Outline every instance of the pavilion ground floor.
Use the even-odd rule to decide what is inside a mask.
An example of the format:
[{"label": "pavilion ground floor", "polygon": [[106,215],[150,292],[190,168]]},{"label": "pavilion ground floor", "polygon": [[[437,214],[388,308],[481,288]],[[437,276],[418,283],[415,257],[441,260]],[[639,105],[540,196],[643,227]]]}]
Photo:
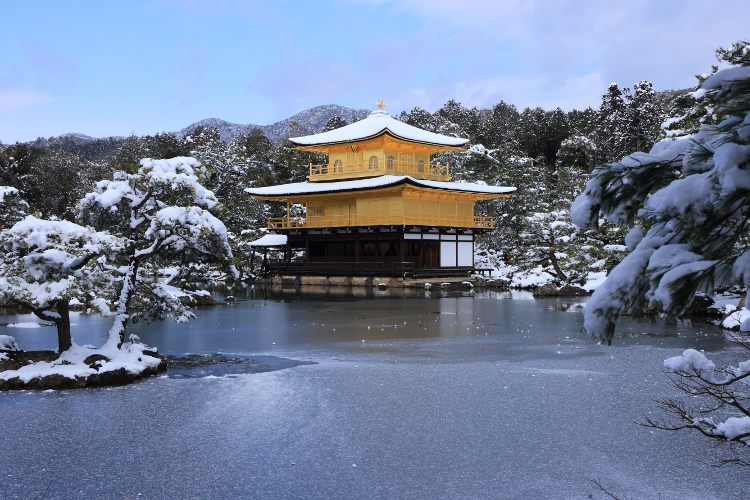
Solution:
[{"label": "pavilion ground floor", "polygon": [[463,291],[472,289],[477,284],[484,286],[493,286],[497,283],[486,275],[478,283],[475,276],[404,277],[382,276],[327,276],[305,275],[275,275],[259,282],[275,286],[280,286],[284,289],[293,289],[306,286],[347,287],[399,288],[417,288],[421,289],[430,288],[434,290],[453,291],[459,290]]},{"label": "pavilion ground floor", "polygon": [[479,230],[463,228],[448,228],[388,226],[369,228],[299,229],[286,231],[287,240],[282,259],[264,261],[264,271],[271,275],[366,277],[465,277],[475,272],[474,261],[474,238]]}]

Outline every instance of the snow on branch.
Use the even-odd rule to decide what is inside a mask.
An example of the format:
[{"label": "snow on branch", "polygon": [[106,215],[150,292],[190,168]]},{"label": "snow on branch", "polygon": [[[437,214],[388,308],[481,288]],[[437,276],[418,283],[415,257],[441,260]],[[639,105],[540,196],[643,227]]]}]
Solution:
[{"label": "snow on branch", "polygon": [[579,227],[597,227],[600,212],[610,221],[633,228],[628,245],[634,250],[612,272],[604,284],[593,295],[587,306],[585,324],[590,335],[611,342],[615,322],[620,314],[637,314],[645,306],[662,311],[669,317],[679,316],[690,304],[697,291],[712,293],[714,287],[735,284],[747,286],[750,281],[750,258],[744,252],[741,242],[750,220],[750,69],[743,67],[721,70],[704,82],[702,98],[713,112],[694,136],[658,142],[649,153],[635,153],[618,162],[600,166],[594,172],[583,194],[576,199],[571,210],[572,221]]}]

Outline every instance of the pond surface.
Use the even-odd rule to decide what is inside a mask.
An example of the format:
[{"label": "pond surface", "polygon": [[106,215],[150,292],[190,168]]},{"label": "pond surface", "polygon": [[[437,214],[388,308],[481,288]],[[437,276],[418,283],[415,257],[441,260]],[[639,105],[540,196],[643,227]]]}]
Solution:
[{"label": "pond surface", "polygon": [[[151,378],[127,387],[55,392],[0,393],[0,498],[47,498],[488,498],[533,499],[607,498],[590,481],[594,478],[621,497],[675,499],[748,498],[747,471],[706,467],[716,451],[697,435],[652,432],[633,423],[656,409],[652,399],[674,394],[661,371],[661,361],[691,347],[713,351],[716,359],[735,361],[739,355],[711,325],[642,320],[621,320],[613,347],[598,346],[581,331],[584,299],[531,299],[529,294],[514,292],[457,293],[326,288],[276,289],[255,287],[231,291],[241,301],[196,310],[197,320],[179,325],[169,322],[134,325],[132,331],[166,355],[213,354],[219,359],[254,359],[246,372],[218,363],[216,369],[202,368],[197,376]],[[54,348],[55,332],[27,316],[5,316],[0,334],[13,335],[22,349]],[[76,343],[102,344],[109,320],[77,314],[73,330]]]}]

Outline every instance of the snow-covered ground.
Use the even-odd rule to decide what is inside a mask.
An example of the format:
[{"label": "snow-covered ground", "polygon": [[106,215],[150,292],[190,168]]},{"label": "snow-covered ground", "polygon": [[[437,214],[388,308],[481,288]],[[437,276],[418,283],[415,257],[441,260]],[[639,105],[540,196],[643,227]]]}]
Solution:
[{"label": "snow-covered ground", "polygon": [[[557,278],[551,272],[549,268],[545,268],[540,266],[529,270],[521,270],[516,266],[504,262],[495,255],[491,255],[489,259],[483,255],[475,255],[475,266],[479,268],[491,269],[491,279],[500,280],[507,284],[509,287],[517,289],[532,289],[556,282]],[[588,273],[586,282],[581,288],[590,292],[596,289],[603,283],[606,278],[606,272],[593,270]]]},{"label": "snow-covered ground", "polygon": [[[81,346],[75,344],[69,349],[62,353],[56,361],[39,361],[22,367],[16,370],[8,370],[0,372],[0,379],[7,381],[16,377],[26,383],[35,378],[42,378],[52,375],[60,375],[72,379],[79,377],[85,378],[97,374],[124,369],[129,373],[135,375],[143,373],[145,369],[158,367],[160,359],[151,356],[143,350],[149,348],[144,344],[135,342],[129,342],[118,348],[107,344],[103,347],[98,349],[91,345]],[[86,362],[87,358],[93,355],[98,355],[107,358]]]}]

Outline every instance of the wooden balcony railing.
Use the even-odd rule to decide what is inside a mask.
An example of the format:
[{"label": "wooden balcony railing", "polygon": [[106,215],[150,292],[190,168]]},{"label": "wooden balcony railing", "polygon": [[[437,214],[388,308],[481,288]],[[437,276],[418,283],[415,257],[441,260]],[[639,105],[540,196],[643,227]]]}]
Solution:
[{"label": "wooden balcony railing", "polygon": [[448,164],[443,165],[437,164],[402,163],[395,161],[383,161],[379,159],[376,167],[371,168],[368,162],[349,164],[328,164],[316,165],[310,164],[308,180],[315,180],[332,179],[366,177],[385,174],[392,175],[407,175],[423,179],[443,181],[450,181],[450,168]]},{"label": "wooden balcony railing", "polygon": [[472,216],[456,216],[425,214],[417,214],[405,213],[392,215],[353,215],[318,217],[291,217],[271,218],[267,219],[269,229],[319,228],[338,227],[375,226],[404,225],[450,227],[492,229],[496,226],[494,217]]}]

